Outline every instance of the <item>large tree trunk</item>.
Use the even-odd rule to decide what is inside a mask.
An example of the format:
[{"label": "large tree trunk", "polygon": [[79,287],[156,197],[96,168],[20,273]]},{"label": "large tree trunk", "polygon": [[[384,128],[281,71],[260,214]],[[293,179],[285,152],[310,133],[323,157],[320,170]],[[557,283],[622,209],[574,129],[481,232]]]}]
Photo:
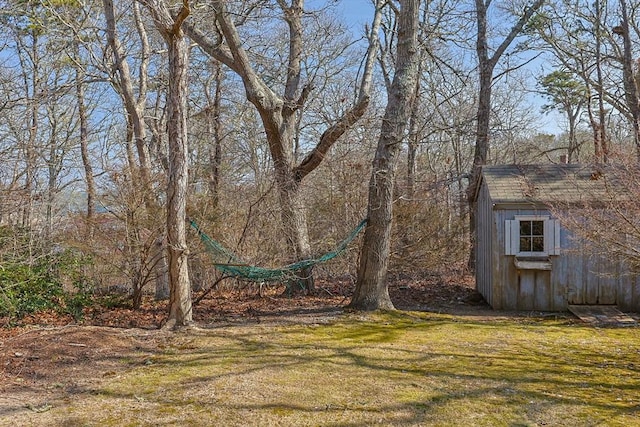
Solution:
[{"label": "large tree trunk", "polygon": [[[307,259],[311,257],[311,248],[309,240],[305,203],[300,190],[300,183],[295,180],[293,175],[289,169],[276,170],[282,219],[285,235],[290,253],[294,254],[296,260]],[[297,290],[312,292],[316,290],[311,268],[300,271],[295,279],[297,283],[298,288],[290,287],[288,291]]]},{"label": "large tree trunk", "polygon": [[348,307],[357,310],[393,310],[394,306],[389,296],[386,280],[391,239],[393,197],[396,171],[402,141],[410,113],[412,94],[416,87],[418,54],[417,43],[419,0],[402,0],[399,15],[396,71],[389,92],[388,102],[381,127],[381,132],[373,164],[373,168],[369,186],[368,221],[361,253],[355,292]]},{"label": "large tree trunk", "polygon": [[186,110],[188,47],[184,37],[175,35],[168,41],[169,49],[169,71],[168,118],[169,170],[167,216],[167,230],[169,263],[170,307],[169,322],[175,322],[175,325],[182,326],[192,323],[192,303],[188,269],[188,252],[186,240],[186,203],[188,183],[188,158]]},{"label": "large tree trunk", "polygon": [[193,322],[191,289],[188,268],[188,249],[186,239],[186,207],[188,184],[187,98],[188,88],[187,82],[188,56],[188,46],[180,26],[190,13],[188,0],[183,0],[182,7],[177,15],[172,15],[163,0],[141,0],[152,14],[155,24],[168,46],[169,74],[169,85],[167,97],[168,116],[167,120],[169,155],[169,171],[167,195],[167,237],[169,281],[170,292],[169,317],[165,327],[170,328],[188,325]]},{"label": "large tree trunk", "polygon": [[470,270],[475,270],[475,250],[476,210],[477,203],[476,196],[476,189],[480,178],[482,166],[486,164],[489,150],[489,136],[491,105],[491,87],[493,71],[493,65],[481,62],[480,69],[480,83],[476,128],[476,142],[475,146],[473,166],[467,191],[469,210],[469,233],[471,241],[471,251],[468,264]]}]

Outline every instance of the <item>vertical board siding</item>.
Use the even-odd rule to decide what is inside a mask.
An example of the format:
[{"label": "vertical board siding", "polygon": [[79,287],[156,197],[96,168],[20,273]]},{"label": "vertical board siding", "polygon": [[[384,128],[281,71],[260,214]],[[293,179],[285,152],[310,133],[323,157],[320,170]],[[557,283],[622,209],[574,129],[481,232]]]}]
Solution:
[{"label": "vertical board siding", "polygon": [[636,280],[633,276],[629,274],[628,270],[624,267],[623,263],[617,263],[617,275],[619,279],[617,285],[617,299],[623,303],[618,304],[622,307],[622,306],[633,307],[634,303],[634,288],[636,284]]},{"label": "vertical board siding", "polygon": [[618,273],[618,263],[610,260],[606,260],[602,257],[598,257],[598,271],[600,272],[598,286],[598,304],[605,304],[609,305],[616,304],[618,291],[618,286],[622,281]]},{"label": "vertical board siding", "polygon": [[553,310],[554,305],[552,302],[552,294],[554,293],[552,284],[550,271],[534,270],[535,276],[534,310]]},{"label": "vertical board siding", "polygon": [[488,189],[484,183],[480,189],[478,201],[476,220],[476,289],[492,307],[496,308],[492,290],[492,272],[494,263],[492,249],[495,245],[493,243],[493,220],[492,215],[493,205],[490,199]]},{"label": "vertical board siding", "polygon": [[[483,214],[481,222],[479,217],[478,227],[487,227],[477,232],[482,236],[485,256],[490,247],[492,251],[492,266],[485,264],[491,261],[488,257],[483,258],[483,282],[477,289],[495,309],[555,311],[566,310],[568,304],[616,304],[625,310],[636,311],[640,309],[640,278],[624,274],[626,270],[620,264],[585,252],[577,240],[572,239],[570,232],[560,226],[559,239],[560,251],[549,257],[552,263],[552,271],[530,270],[518,271],[514,263],[514,257],[505,254],[506,221],[513,220],[516,215],[550,215],[550,212],[537,209],[494,209],[489,222]],[[493,244],[489,246],[488,238],[493,239]]]},{"label": "vertical board siding", "polygon": [[549,248],[552,271],[538,270],[517,270],[513,256],[506,253],[515,251],[505,242],[506,235],[505,230],[506,221],[513,220],[516,215],[548,215],[553,219],[549,210],[526,205],[524,199],[521,205],[504,205],[496,204],[483,177],[479,191],[476,218],[476,289],[494,309],[555,311],[566,310],[568,304],[617,304],[622,310],[640,312],[640,276],[629,274],[629,269],[620,261],[589,254],[578,239],[574,239],[570,231],[564,228],[558,220],[552,222],[555,231],[559,228],[553,248]]},{"label": "vertical board siding", "polygon": [[524,270],[518,275],[519,281],[519,287],[516,304],[518,309],[527,310],[531,310],[535,309],[536,272],[533,270]]}]

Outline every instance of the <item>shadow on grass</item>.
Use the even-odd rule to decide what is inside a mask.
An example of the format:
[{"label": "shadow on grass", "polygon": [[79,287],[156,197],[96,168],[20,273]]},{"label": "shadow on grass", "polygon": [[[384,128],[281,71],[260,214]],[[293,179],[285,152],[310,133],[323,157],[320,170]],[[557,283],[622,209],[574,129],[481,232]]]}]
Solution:
[{"label": "shadow on grass", "polygon": [[332,324],[274,326],[244,325],[177,334],[165,349],[154,354],[149,365],[137,367],[124,378],[98,390],[99,395],[115,402],[129,401],[161,417],[161,408],[204,411],[213,419],[239,421],[248,416],[295,425],[304,424],[336,426],[389,425],[584,425],[625,423],[640,415],[640,354],[636,331],[621,332],[542,322],[515,325],[504,321],[481,321],[411,313],[392,313],[381,315],[340,317]]}]

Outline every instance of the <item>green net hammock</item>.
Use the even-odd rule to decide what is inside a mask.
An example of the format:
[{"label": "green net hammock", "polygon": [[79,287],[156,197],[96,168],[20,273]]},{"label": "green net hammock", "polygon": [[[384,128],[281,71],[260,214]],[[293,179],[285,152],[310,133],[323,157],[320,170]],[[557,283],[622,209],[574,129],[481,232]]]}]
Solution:
[{"label": "green net hammock", "polygon": [[213,239],[203,232],[193,220],[190,221],[191,226],[198,232],[201,240],[214,261],[213,266],[222,273],[227,276],[255,282],[266,282],[285,281],[300,278],[299,272],[314,266],[318,264],[326,262],[340,255],[355,238],[358,234],[366,225],[368,219],[364,219],[357,226],[343,241],[339,243],[335,249],[319,257],[303,260],[290,264],[280,268],[267,268],[250,265],[244,262],[232,252]]}]

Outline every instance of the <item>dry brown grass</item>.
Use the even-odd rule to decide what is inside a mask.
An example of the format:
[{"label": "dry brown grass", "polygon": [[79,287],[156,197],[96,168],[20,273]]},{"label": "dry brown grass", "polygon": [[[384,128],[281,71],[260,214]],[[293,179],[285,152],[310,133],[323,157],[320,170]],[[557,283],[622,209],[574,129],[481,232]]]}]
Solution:
[{"label": "dry brown grass", "polygon": [[[557,320],[515,317],[458,316],[411,312],[387,314],[311,316],[296,324],[250,322],[170,333],[158,331],[92,329],[88,332],[104,334],[105,347],[88,349],[74,360],[59,364],[56,372],[41,372],[40,390],[21,394],[20,382],[28,386],[28,377],[8,376],[0,400],[0,425],[96,425],[103,426],[142,425],[361,426],[380,425],[495,426],[590,425],[625,426],[640,425],[640,351],[638,329],[598,329],[563,318]],[[63,346],[73,340],[82,345],[81,337],[58,330],[47,337]],[[10,339],[2,348],[9,351]]]}]

